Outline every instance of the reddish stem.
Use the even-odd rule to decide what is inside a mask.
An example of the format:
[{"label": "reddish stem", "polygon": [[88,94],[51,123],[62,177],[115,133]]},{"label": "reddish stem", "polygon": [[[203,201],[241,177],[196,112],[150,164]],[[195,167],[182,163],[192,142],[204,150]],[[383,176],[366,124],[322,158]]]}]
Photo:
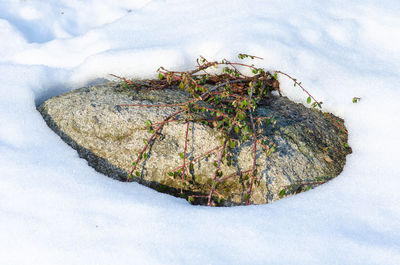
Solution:
[{"label": "reddish stem", "polygon": [[116,106],[127,107],[168,107],[183,106],[196,101],[198,101],[201,99],[192,99],[192,100],[182,103],[173,104],[157,105],[152,105],[154,104],[149,105],[131,104],[122,105],[118,105]]},{"label": "reddish stem", "polygon": [[[201,155],[191,160],[190,163],[192,163],[200,159],[209,154],[214,152],[220,148],[222,147],[222,145],[217,147],[213,149],[212,149]],[[181,166],[180,166],[172,170],[172,172],[174,172],[184,167],[183,165]]]},{"label": "reddish stem", "polygon": [[[302,88],[303,91],[319,106],[321,106],[319,102],[300,84],[302,83],[297,82],[297,80],[291,76],[285,73],[280,71],[276,71],[276,73],[279,73],[284,75],[291,79],[291,80],[295,82],[295,84]],[[348,134],[348,131],[341,127],[337,122],[332,119],[333,122],[341,129],[347,134]]]},{"label": "reddish stem", "polygon": [[336,126],[337,126],[347,134],[348,134],[348,131],[338,124],[334,118],[328,113],[325,113],[331,121],[332,122],[336,124]]},{"label": "reddish stem", "polygon": [[[256,131],[254,122],[251,107],[249,111],[250,113],[250,119],[252,126],[254,142],[253,155],[253,161],[252,172],[252,176],[249,189],[248,198],[246,202],[246,205],[249,205],[251,192],[252,192],[252,188],[255,176],[256,161],[257,143]],[[249,101],[251,101],[253,90],[252,90],[249,96]]]},{"label": "reddish stem", "polygon": [[194,108],[199,109],[205,109],[211,111],[217,112],[217,113],[221,114],[221,116],[228,118],[231,122],[233,124],[239,124],[239,123],[235,121],[227,115],[224,113],[215,109],[210,108],[206,107],[198,107],[197,105],[193,105]]},{"label": "reddish stem", "polygon": [[230,65],[233,67],[235,67],[232,65],[238,65],[250,68],[256,70],[258,70],[258,68],[254,67],[254,66],[241,63],[234,63],[226,61],[228,62],[223,64]]},{"label": "reddish stem", "polygon": [[[186,133],[185,136],[185,143],[183,157],[184,162],[183,163],[183,168],[182,172],[183,172],[181,176],[181,195],[183,192],[183,181],[185,176],[186,170],[186,159],[187,143],[189,127],[189,119],[187,119]],[[189,115],[189,111],[188,109],[188,113]]]},{"label": "reddish stem", "polygon": [[302,90],[306,93],[307,93],[308,96],[313,99],[313,101],[319,105],[320,105],[318,101],[301,85],[301,83],[296,80],[296,79],[285,73],[280,71],[276,71],[276,73],[279,73],[284,75],[291,79],[291,80],[295,82],[295,84],[302,88]]},{"label": "reddish stem", "polygon": [[[224,59],[226,63],[223,64],[229,65],[234,68],[236,72],[245,78],[250,78],[250,77],[243,74],[237,69],[238,68],[233,65],[235,64],[228,61],[229,60]],[[240,64],[244,66],[246,65],[242,64]]]},{"label": "reddish stem", "polygon": [[211,201],[214,190],[214,188],[216,181],[220,168],[221,164],[224,154],[226,146],[228,139],[225,139],[223,146],[223,148],[220,152],[220,156],[218,160],[217,168],[214,174],[214,176],[212,182],[211,189],[208,197],[208,201],[207,205],[210,206],[211,206]]},{"label": "reddish stem", "polygon": [[130,85],[134,85],[134,82],[130,81],[132,80],[127,80],[126,78],[118,76],[114,74],[110,74],[110,75],[120,79],[124,81],[125,82]]},{"label": "reddish stem", "polygon": [[136,169],[138,163],[141,159],[143,154],[146,150],[155,136],[162,127],[169,119],[174,117],[186,110],[180,110],[170,115],[164,119],[161,123],[156,129],[152,135],[147,139],[147,143],[139,154],[137,158],[134,163],[135,163],[128,177],[128,181],[131,175],[132,176],[133,171]]}]

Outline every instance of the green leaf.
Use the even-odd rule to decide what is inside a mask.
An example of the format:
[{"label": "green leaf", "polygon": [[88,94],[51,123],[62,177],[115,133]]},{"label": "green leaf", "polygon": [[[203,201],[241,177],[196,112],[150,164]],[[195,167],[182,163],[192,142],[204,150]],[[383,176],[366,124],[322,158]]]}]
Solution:
[{"label": "green leaf", "polygon": [[286,189],[282,189],[279,193],[279,196],[282,197],[286,195]]},{"label": "green leaf", "polygon": [[182,82],[180,82],[179,87],[180,89],[184,89],[184,83]]},{"label": "green leaf", "polygon": [[238,58],[241,59],[247,58],[249,56],[246,54],[238,54]]},{"label": "green leaf", "polygon": [[152,124],[150,120],[146,120],[146,126],[151,126]]},{"label": "green leaf", "polygon": [[194,166],[193,163],[190,163],[189,166],[189,170],[192,171],[194,170]]},{"label": "green leaf", "polygon": [[149,159],[148,158],[148,154],[146,153],[143,154],[145,160]]},{"label": "green leaf", "polygon": [[145,139],[143,139],[144,144],[147,145],[149,144],[147,140]]},{"label": "green leaf", "polygon": [[132,166],[136,166],[136,163],[134,162],[133,161]]},{"label": "green leaf", "polygon": [[271,153],[275,152],[276,150],[275,146],[272,146],[270,149]]},{"label": "green leaf", "polygon": [[179,156],[183,159],[184,158],[184,154],[183,153],[179,153]]},{"label": "green leaf", "polygon": [[194,201],[194,197],[192,196],[188,196],[188,202],[192,204]]},{"label": "green leaf", "polygon": [[349,146],[350,145],[346,142],[345,144],[344,142],[344,147],[348,148]]},{"label": "green leaf", "polygon": [[140,173],[141,172],[137,171],[135,173],[137,177],[140,177]]},{"label": "green leaf", "polygon": [[230,148],[234,149],[232,148],[235,148],[236,144],[236,142],[235,141],[231,141],[229,142]]},{"label": "green leaf", "polygon": [[310,104],[311,102],[311,97],[308,97],[307,99],[307,103]]},{"label": "green leaf", "polygon": [[168,172],[169,177],[170,176],[174,176],[174,173],[172,172]]},{"label": "green leaf", "polygon": [[164,77],[162,73],[159,73],[158,77],[160,81],[161,80],[164,78]]},{"label": "green leaf", "polygon": [[277,78],[277,73],[275,73],[273,77],[276,81]]},{"label": "green leaf", "polygon": [[323,102],[313,102],[312,105],[313,108],[317,107],[322,108],[322,106]]}]

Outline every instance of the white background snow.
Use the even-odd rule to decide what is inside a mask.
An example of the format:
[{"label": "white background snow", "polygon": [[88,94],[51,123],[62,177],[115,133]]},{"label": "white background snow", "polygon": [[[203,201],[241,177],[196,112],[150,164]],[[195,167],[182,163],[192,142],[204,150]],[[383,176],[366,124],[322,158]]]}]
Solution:
[{"label": "white background snow", "polygon": [[[0,0],[0,265],[42,264],[351,264],[400,264],[400,138],[398,133],[400,126],[400,2],[396,0],[309,1],[305,0],[260,1],[164,0],[86,1],[70,0]],[[189,205],[185,200],[162,194],[134,183],[122,183],[114,181],[95,171],[47,127],[35,107],[46,99],[86,84],[97,78],[110,78],[109,74],[140,78],[156,77],[156,68],[163,66],[173,69],[190,69],[199,55],[215,60],[225,58],[233,60],[240,51],[266,58],[258,64],[270,70],[278,69],[297,77],[316,98],[324,102],[324,109],[344,118],[349,132],[349,143],[353,150],[342,173],[335,179],[311,191],[267,205],[229,208],[214,208]],[[305,102],[307,96],[284,77],[280,77],[283,94],[299,102]],[[352,97],[361,97],[359,104],[352,103]]]}]

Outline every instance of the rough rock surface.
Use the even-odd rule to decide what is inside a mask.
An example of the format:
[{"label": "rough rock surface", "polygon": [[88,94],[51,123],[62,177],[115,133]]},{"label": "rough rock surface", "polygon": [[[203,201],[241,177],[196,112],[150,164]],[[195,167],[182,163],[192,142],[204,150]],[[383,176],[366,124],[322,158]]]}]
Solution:
[{"label": "rough rock surface", "polygon": [[[123,104],[167,104],[180,103],[191,99],[189,93],[176,89],[154,90],[141,90],[129,89],[119,83],[110,82],[100,85],[81,88],[48,100],[38,107],[47,124],[98,171],[110,177],[120,180],[125,180],[132,167],[132,163],[144,145],[143,140],[151,135],[145,127],[146,120],[156,123],[174,112],[177,108],[118,107]],[[289,185],[296,184],[297,191],[305,188],[304,183],[314,183],[313,186],[337,176],[342,170],[345,164],[346,155],[352,150],[345,146],[347,135],[339,130],[335,125],[324,117],[321,112],[295,103],[284,97],[273,97],[263,102],[257,111],[257,115],[275,117],[276,126],[268,125],[262,128],[262,133],[273,142],[277,144],[277,150],[268,157],[261,150],[257,152],[258,179],[251,196],[251,204],[264,204],[280,199],[279,192]],[[171,176],[167,173],[183,163],[178,153],[183,152],[186,125],[172,122],[164,126],[161,132],[162,136],[152,143],[149,153],[149,158],[141,164],[139,168],[141,175],[134,180],[159,191],[179,196],[181,181],[180,177]],[[184,183],[184,196],[195,195],[208,195],[215,167],[213,163],[216,159],[216,154],[212,153],[210,157],[205,157],[195,162]],[[219,135],[217,131],[200,123],[191,123],[187,158],[192,159],[220,145]],[[220,197],[219,205],[238,205],[244,203],[244,194],[250,182],[245,176],[231,178],[218,184],[216,190]],[[251,169],[253,144],[250,140],[237,146],[232,152],[232,165],[222,165],[223,176]],[[343,119],[335,118],[343,127]],[[198,199],[195,203],[204,203],[203,199]]]}]

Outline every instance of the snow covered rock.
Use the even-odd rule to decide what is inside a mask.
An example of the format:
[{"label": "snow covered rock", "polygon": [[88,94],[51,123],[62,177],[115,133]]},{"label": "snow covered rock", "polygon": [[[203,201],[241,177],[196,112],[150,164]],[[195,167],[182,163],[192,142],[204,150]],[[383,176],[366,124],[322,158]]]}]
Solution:
[{"label": "snow covered rock", "polygon": [[[66,143],[71,146],[98,171],[114,179],[125,180],[132,168],[132,163],[144,146],[143,139],[147,139],[151,135],[146,128],[147,119],[154,124],[176,111],[178,107],[119,107],[124,104],[171,104],[184,102],[190,99],[190,94],[178,89],[150,90],[130,89],[120,83],[109,82],[99,85],[81,88],[48,100],[37,108],[47,123]],[[339,175],[345,164],[346,155],[352,151],[347,145],[347,135],[318,111],[293,102],[286,98],[274,96],[260,104],[256,115],[274,117],[276,121],[262,128],[263,135],[278,147],[269,157],[259,149],[257,153],[257,178],[251,196],[251,204],[263,204],[277,200],[286,194],[295,193],[320,184]],[[183,163],[179,154],[184,151],[186,124],[171,122],[164,126],[158,139],[151,144],[147,159],[139,165],[140,176],[134,176],[134,180],[159,191],[179,196],[182,185],[184,197],[195,195],[195,203],[204,203],[205,199],[200,196],[208,195],[211,185],[211,180],[215,171],[216,152],[195,161],[183,183],[180,176],[168,174]],[[190,127],[187,159],[193,159],[220,145],[219,132],[201,123],[190,123]],[[241,175],[219,182],[216,186],[215,200],[217,204],[226,206],[242,204],[250,182],[246,175]],[[230,165],[222,164],[223,177],[252,169],[252,156],[253,144],[250,140],[231,149],[232,161]],[[344,128],[342,119],[334,117],[337,122]]]}]

